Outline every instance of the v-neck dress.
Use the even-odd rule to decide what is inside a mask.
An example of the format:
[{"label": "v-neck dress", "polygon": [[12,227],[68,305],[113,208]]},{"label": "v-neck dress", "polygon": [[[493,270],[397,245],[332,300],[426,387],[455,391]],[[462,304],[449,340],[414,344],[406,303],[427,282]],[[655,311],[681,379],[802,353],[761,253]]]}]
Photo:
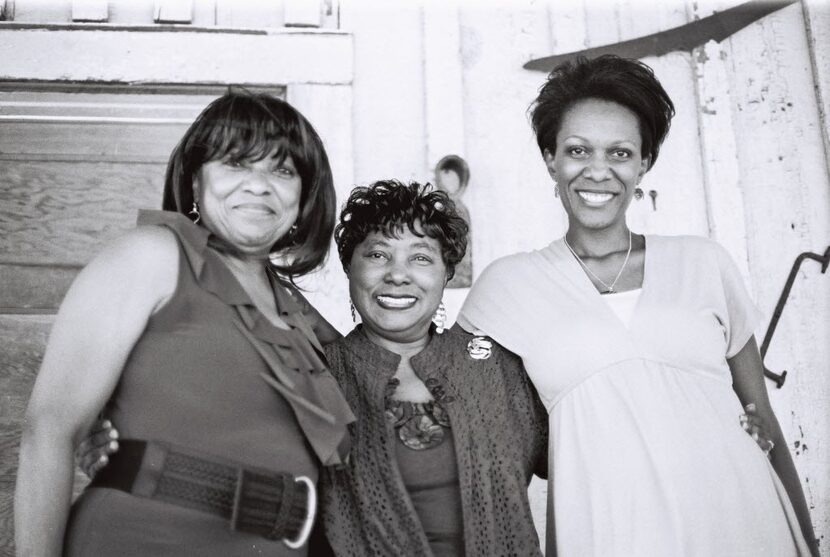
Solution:
[{"label": "v-neck dress", "polygon": [[541,250],[509,256],[493,263],[478,279],[460,312],[459,323],[469,331],[482,331],[521,357],[527,371],[549,413],[550,445],[548,553],[560,556],[788,556],[809,554],[789,499],[766,456],[738,423],[742,407],[732,388],[728,359],[745,347],[761,317],[744,288],[739,272],[723,248],[704,238],[647,236],[643,286],[627,327],[596,290],[561,239]]}]

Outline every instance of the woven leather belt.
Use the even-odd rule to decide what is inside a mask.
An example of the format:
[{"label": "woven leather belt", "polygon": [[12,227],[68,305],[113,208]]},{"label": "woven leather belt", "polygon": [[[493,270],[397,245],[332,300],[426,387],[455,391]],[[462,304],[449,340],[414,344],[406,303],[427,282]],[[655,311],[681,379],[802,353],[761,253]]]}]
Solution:
[{"label": "woven leather belt", "polygon": [[108,465],[95,476],[90,486],[119,489],[137,496],[142,496],[209,513],[227,519],[232,530],[256,534],[271,540],[281,540],[291,548],[301,547],[308,539],[316,513],[316,494],[313,482],[307,477],[256,469],[218,461],[187,449],[154,442],[126,439],[119,441],[119,451],[111,456]]}]

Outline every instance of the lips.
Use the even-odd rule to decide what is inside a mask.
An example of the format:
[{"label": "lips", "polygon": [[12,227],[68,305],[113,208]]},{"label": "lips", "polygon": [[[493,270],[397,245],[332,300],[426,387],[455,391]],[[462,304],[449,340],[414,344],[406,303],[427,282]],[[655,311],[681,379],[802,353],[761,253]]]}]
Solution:
[{"label": "lips", "polygon": [[616,194],[608,192],[598,192],[583,190],[577,190],[576,193],[587,205],[601,205],[610,201]]},{"label": "lips", "polygon": [[266,205],[258,203],[242,203],[234,206],[234,209],[253,216],[269,216],[275,214],[275,211],[270,207]]},{"label": "lips", "polygon": [[377,302],[382,308],[386,309],[399,310],[411,308],[417,302],[417,298],[413,296],[401,295],[386,295],[382,294],[375,297]]}]

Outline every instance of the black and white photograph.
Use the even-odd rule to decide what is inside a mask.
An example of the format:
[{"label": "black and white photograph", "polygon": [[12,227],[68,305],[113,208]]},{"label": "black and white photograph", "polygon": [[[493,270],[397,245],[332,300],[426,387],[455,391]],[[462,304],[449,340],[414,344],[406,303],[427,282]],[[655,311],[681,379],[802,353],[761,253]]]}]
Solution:
[{"label": "black and white photograph", "polygon": [[830,0],[0,0],[0,557],[830,557]]}]

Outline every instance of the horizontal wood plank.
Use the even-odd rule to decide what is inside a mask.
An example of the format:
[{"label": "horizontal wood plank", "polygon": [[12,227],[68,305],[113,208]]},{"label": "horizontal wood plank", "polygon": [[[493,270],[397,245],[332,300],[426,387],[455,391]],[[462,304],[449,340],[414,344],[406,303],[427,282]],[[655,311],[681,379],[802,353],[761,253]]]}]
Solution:
[{"label": "horizontal wood plank", "polygon": [[137,208],[157,208],[161,205],[164,165],[145,164],[133,165],[112,163],[0,161],[0,263],[31,264],[83,265],[108,242],[135,226]]},{"label": "horizontal wood plank", "polygon": [[52,313],[56,312],[66,292],[79,271],[79,267],[57,267],[38,265],[17,265],[0,263],[0,284],[4,285],[0,291],[0,313],[24,313],[41,312]]}]

